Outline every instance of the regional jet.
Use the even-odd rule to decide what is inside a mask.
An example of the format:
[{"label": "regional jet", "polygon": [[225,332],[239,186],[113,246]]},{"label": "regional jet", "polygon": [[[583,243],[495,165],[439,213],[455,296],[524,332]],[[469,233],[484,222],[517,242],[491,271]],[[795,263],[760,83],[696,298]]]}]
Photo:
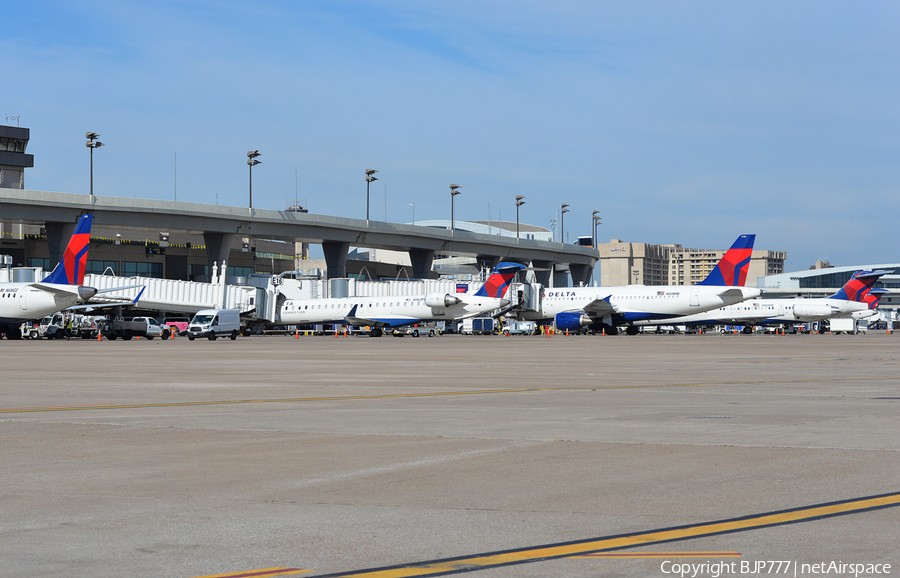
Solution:
[{"label": "regional jet", "polygon": [[[853,317],[859,319],[873,315],[878,300],[885,290],[873,289],[874,284],[884,275],[892,271],[857,271],[837,293],[825,298],[804,298],[800,297],[776,299],[755,299],[698,314],[664,320],[666,325],[743,325],[749,328],[755,325],[778,325],[820,321],[831,318],[842,317]],[[652,320],[645,320],[634,323],[638,325],[658,325],[663,323]]]},{"label": "regional jet", "polygon": [[354,326],[371,326],[370,336],[382,336],[383,328],[400,327],[430,321],[451,321],[484,315],[509,305],[510,301],[504,297],[510,283],[517,273],[526,267],[517,263],[499,263],[489,278],[476,293],[430,293],[421,295],[289,300],[285,301],[280,310],[279,323],[292,325],[309,324],[347,323]]}]

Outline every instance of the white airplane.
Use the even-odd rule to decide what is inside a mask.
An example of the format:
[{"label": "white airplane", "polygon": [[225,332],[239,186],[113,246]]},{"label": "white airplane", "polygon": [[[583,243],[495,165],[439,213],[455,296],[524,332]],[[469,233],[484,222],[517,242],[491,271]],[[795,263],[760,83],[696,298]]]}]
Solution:
[{"label": "white airplane", "polygon": [[836,317],[852,317],[859,319],[875,314],[874,307],[884,290],[873,289],[874,284],[884,275],[891,271],[880,270],[878,271],[859,271],[835,294],[825,298],[804,298],[800,297],[776,299],[755,299],[698,314],[665,320],[664,324],[653,320],[638,321],[635,325],[742,325],[750,327],[757,325],[777,325],[819,321]]},{"label": "white airplane", "polygon": [[[55,269],[41,282],[22,282],[0,283],[0,332],[4,333],[8,339],[21,339],[22,335],[19,325],[24,322],[41,318],[88,301],[98,293],[121,290],[122,288],[101,290],[83,285],[93,214],[88,214],[81,217],[63,255],[62,259]],[[134,303],[134,301],[106,303],[105,306]]]},{"label": "white airplane", "polygon": [[644,286],[557,288],[546,288],[543,292],[540,312],[520,312],[520,318],[527,320],[554,320],[557,330],[578,330],[586,327],[597,331],[604,330],[610,334],[617,334],[619,327],[625,326],[628,334],[632,335],[638,332],[637,322],[652,320],[663,320],[709,310],[757,297],[762,293],[758,289],[742,287],[747,275],[755,235],[741,235],[705,280],[694,286]]},{"label": "white airplane", "polygon": [[422,295],[289,300],[285,301],[280,310],[279,323],[291,325],[335,323],[347,323],[354,326],[371,326],[370,336],[381,336],[384,328],[394,328],[428,321],[457,320],[486,314],[509,305],[510,301],[504,297],[511,281],[524,266],[517,263],[500,263],[494,270],[491,276],[477,292],[470,294],[431,293]]}]

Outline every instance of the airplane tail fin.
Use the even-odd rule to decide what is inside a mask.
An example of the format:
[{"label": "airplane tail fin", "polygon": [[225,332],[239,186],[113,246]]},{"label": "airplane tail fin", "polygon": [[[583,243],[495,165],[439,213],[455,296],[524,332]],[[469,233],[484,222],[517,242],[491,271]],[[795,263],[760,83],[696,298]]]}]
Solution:
[{"label": "airplane tail fin", "polygon": [[483,285],[475,294],[477,296],[497,298],[503,298],[512,280],[519,271],[526,267],[518,263],[506,262],[502,262],[497,265],[492,274]]},{"label": "airplane tail fin", "polygon": [[699,285],[724,286],[744,286],[746,279],[755,239],[755,234],[739,236],[717,265],[703,281]]},{"label": "airplane tail fin", "polygon": [[79,219],[75,230],[66,248],[62,259],[53,271],[42,282],[67,285],[82,285],[84,281],[85,269],[93,215],[88,213]]},{"label": "airplane tail fin", "polygon": [[874,285],[881,277],[890,271],[879,270],[877,271],[858,271],[844,285],[840,290],[829,298],[834,299],[860,302],[864,302],[866,295],[870,293]]},{"label": "airplane tail fin", "polygon": [[863,299],[863,303],[864,302],[868,304],[868,309],[874,311],[877,307],[880,300],[883,295],[889,292],[888,290],[884,289],[871,289]]}]

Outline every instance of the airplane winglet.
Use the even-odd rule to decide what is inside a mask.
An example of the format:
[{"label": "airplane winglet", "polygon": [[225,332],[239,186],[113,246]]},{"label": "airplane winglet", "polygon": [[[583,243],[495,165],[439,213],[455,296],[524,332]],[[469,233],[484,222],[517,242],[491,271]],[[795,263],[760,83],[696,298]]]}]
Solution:
[{"label": "airplane winglet", "polygon": [[145,287],[144,285],[138,294],[132,302],[133,305],[137,305],[138,302],[146,289],[146,285]]}]

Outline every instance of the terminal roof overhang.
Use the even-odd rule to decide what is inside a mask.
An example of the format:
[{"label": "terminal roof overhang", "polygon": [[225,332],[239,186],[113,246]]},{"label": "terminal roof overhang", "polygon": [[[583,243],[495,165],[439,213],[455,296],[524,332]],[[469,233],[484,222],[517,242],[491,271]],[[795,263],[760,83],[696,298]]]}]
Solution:
[{"label": "terminal roof overhang", "polygon": [[245,237],[314,243],[337,242],[361,247],[402,251],[417,250],[433,251],[437,254],[465,256],[495,256],[521,262],[542,261],[592,266],[600,259],[597,249],[559,243],[496,236],[431,228],[418,226],[312,214],[173,201],[154,200],[0,188],[0,221],[43,225],[47,223],[75,223],[79,215],[93,212],[95,225],[149,228],[191,234],[233,234]]}]

